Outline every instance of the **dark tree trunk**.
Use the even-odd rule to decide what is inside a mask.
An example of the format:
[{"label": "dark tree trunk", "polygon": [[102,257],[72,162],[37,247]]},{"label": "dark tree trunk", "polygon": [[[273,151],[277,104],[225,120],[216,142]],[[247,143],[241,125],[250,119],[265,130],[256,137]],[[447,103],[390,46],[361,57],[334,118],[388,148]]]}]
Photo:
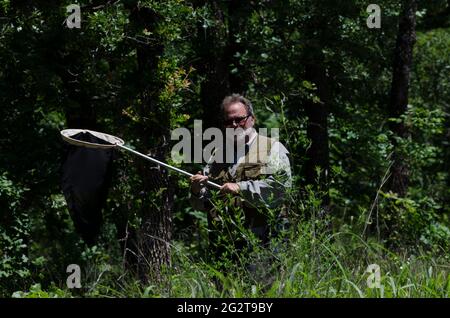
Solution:
[{"label": "dark tree trunk", "polygon": [[235,93],[244,94],[247,88],[247,84],[245,78],[245,71],[240,63],[239,58],[236,54],[244,52],[244,46],[236,37],[242,30],[246,21],[247,21],[250,11],[249,2],[240,0],[231,0],[228,4],[228,41],[225,56],[227,60],[230,88],[230,92]]},{"label": "dark tree trunk", "polygon": [[405,2],[400,17],[398,34],[396,44],[393,67],[393,75],[389,109],[390,117],[398,120],[391,122],[390,127],[395,136],[392,141],[394,146],[393,161],[391,171],[390,189],[400,196],[404,196],[408,190],[409,170],[406,160],[406,155],[400,148],[396,138],[400,138],[404,139],[410,137],[410,131],[401,118],[406,112],[408,103],[408,95],[410,80],[410,75],[412,63],[413,47],[416,40],[415,31],[415,26],[416,22],[415,15],[417,7],[417,2],[413,0]]},{"label": "dark tree trunk", "polygon": [[91,98],[80,83],[78,76],[68,70],[61,70],[60,76],[62,77],[64,87],[67,93],[65,112],[65,116],[67,121],[67,128],[98,130],[97,117],[93,103]]},{"label": "dark tree trunk", "polygon": [[[141,215],[142,219],[141,227],[137,235],[136,249],[138,273],[142,282],[161,279],[161,271],[164,266],[170,265],[170,245],[172,225],[171,219],[172,205],[172,192],[167,171],[143,161],[136,161],[143,183],[143,199]],[[146,147],[151,156],[164,161],[169,151],[170,129],[170,110],[168,105],[159,105],[158,100],[161,84],[156,76],[156,72],[159,59],[163,51],[161,40],[153,37],[152,41],[133,41],[137,51],[137,64],[136,77],[139,99],[137,111],[142,119],[137,128],[137,133],[142,142],[141,146]],[[142,34],[142,30],[155,30],[159,17],[156,12],[149,8],[138,6],[136,2],[133,6],[127,8],[130,12],[130,22],[135,34]]]},{"label": "dark tree trunk", "polygon": [[[339,38],[337,20],[337,16],[330,16],[326,14],[326,7],[323,11],[316,12],[305,22],[304,29],[306,37],[304,41],[305,48],[302,53],[302,60],[298,62],[304,65],[304,74],[302,78],[314,84],[315,90],[311,92],[318,98],[316,100],[309,97],[303,99],[305,113],[307,117],[307,136],[311,143],[309,147],[306,151],[306,160],[302,170],[307,185],[311,185],[322,199],[321,213],[328,213],[330,203],[329,194],[329,148],[328,125],[328,118],[330,110],[331,96],[331,86],[329,81],[332,76],[327,69],[327,63],[324,49],[333,49],[334,38]],[[329,9],[329,13],[336,11]]]},{"label": "dark tree trunk", "polygon": [[[224,41],[226,37],[225,17],[219,0],[208,1],[213,11],[214,17],[214,25],[207,26],[200,22],[198,27],[197,52],[199,59],[196,67],[203,78],[201,85],[201,90],[200,95],[203,112],[203,128],[216,127],[220,127],[220,119],[218,115],[220,112],[220,104],[224,97],[230,93],[230,85],[229,81],[227,60],[225,57],[226,45]],[[202,0],[196,2],[196,6],[200,7],[205,6],[206,1]]]},{"label": "dark tree trunk", "polygon": [[[328,108],[329,96],[326,73],[322,61],[318,60],[308,61],[305,67],[305,78],[316,86],[317,89],[315,93],[321,101],[315,101],[309,98],[305,102],[305,112],[308,118],[307,129],[307,136],[311,141],[311,146],[306,150],[307,159],[304,166],[304,173],[307,184],[312,185],[324,194],[323,201],[323,207],[326,208],[329,204],[328,188],[329,170],[328,119]],[[318,169],[320,169],[320,173],[317,173]]]},{"label": "dark tree trunk", "polygon": [[242,47],[236,40],[235,36],[238,32],[243,20],[248,12],[247,8],[247,4],[240,0],[222,1],[217,0],[209,1],[200,0],[194,2],[196,7],[200,7],[205,6],[207,2],[213,11],[214,19],[214,24],[210,26],[206,27],[201,22],[198,26],[197,53],[199,57],[196,67],[204,79],[201,85],[201,91],[200,96],[203,109],[203,123],[204,128],[213,127],[220,127],[220,105],[224,97],[232,93],[238,93],[243,94],[246,88],[244,77],[236,53],[241,51]]},{"label": "dark tree trunk", "polygon": [[[91,89],[83,77],[84,60],[85,56],[78,50],[69,46],[68,43],[79,43],[79,46],[83,42],[80,35],[72,30],[65,28],[58,32],[49,32],[40,38],[40,45],[39,49],[42,53],[45,64],[49,66],[52,71],[60,77],[65,93],[63,97],[63,108],[67,123],[67,128],[99,130],[95,108],[92,98]],[[50,17],[53,11],[59,9],[58,3],[47,8]],[[57,31],[60,27],[60,21],[51,21]]]}]

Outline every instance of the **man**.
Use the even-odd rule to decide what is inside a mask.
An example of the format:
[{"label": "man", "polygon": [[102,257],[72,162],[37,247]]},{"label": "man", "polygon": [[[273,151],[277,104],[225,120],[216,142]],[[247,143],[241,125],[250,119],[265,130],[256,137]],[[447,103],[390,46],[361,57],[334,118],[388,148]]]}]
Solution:
[{"label": "man", "polygon": [[[205,186],[206,181],[210,180],[222,185],[219,193],[224,199],[228,193],[236,199],[226,204],[242,208],[245,216],[245,226],[254,233],[256,237],[264,243],[267,243],[273,229],[269,223],[269,211],[276,211],[278,220],[285,219],[284,203],[287,189],[291,186],[291,172],[288,151],[281,143],[271,138],[265,137],[257,133],[254,127],[256,120],[251,102],[241,95],[233,94],[224,99],[221,106],[223,114],[223,127],[226,131],[227,142],[222,151],[216,151],[203,170],[203,171],[191,177],[191,202],[194,208],[201,210],[208,211],[208,219],[211,243],[217,245],[217,238],[223,230],[219,221],[220,215],[211,202],[211,192],[217,190],[211,190]],[[234,150],[231,160],[223,160],[217,156],[218,152],[222,154],[230,147]],[[232,212],[230,208],[226,212]]]}]

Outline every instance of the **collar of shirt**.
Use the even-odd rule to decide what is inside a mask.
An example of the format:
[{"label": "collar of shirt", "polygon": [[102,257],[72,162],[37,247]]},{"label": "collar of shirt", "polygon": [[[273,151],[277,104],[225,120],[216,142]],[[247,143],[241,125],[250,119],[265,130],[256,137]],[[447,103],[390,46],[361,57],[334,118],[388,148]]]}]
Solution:
[{"label": "collar of shirt", "polygon": [[248,147],[248,149],[255,140],[258,134],[255,129],[253,129],[249,136],[249,140],[246,144],[246,147]]}]

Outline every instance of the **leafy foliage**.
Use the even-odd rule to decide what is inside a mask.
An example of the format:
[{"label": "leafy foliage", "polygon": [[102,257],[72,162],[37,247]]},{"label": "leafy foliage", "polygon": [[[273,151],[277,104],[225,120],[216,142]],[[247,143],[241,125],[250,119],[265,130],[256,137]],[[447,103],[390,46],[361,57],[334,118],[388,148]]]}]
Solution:
[{"label": "leafy foliage", "polygon": [[[448,269],[450,231],[449,214],[450,193],[449,178],[450,33],[445,1],[420,1],[408,109],[401,118],[388,118],[388,103],[400,1],[378,1],[382,11],[382,29],[367,29],[366,1],[352,0],[339,5],[327,0],[251,1],[238,5],[236,1],[147,0],[143,1],[80,1],[82,18],[81,29],[68,29],[65,24],[67,2],[0,1],[0,295],[9,297],[136,296],[216,297],[220,296],[317,297],[448,297],[450,283]],[[150,193],[142,172],[155,168],[125,154],[115,156],[114,177],[104,214],[104,227],[96,245],[87,247],[75,233],[60,187],[60,167],[66,152],[58,131],[64,128],[92,127],[123,137],[130,147],[153,153],[171,148],[166,132],[178,127],[193,128],[194,119],[210,119],[204,101],[210,79],[223,74],[220,94],[227,95],[229,87],[240,89],[254,104],[259,127],[280,127],[280,139],[289,149],[295,178],[288,204],[292,222],[288,244],[275,256],[272,249],[257,249],[251,257],[214,265],[209,260],[207,215],[190,207],[188,180],[170,174],[168,185]],[[146,213],[160,208],[160,199],[166,194],[173,205],[172,267],[165,269],[166,279],[143,286],[128,268],[123,253],[134,231],[140,228]],[[307,133],[308,120],[306,104],[327,105],[329,160],[329,189],[307,186],[304,168],[312,142]],[[386,188],[394,147],[403,153],[411,172],[407,196],[400,197]],[[80,292],[66,289],[67,264],[77,263],[83,268],[84,286]],[[234,253],[232,239],[249,234],[240,223],[237,215],[223,217],[224,226],[230,226],[229,236],[222,243]],[[366,288],[364,271],[372,262],[381,266],[383,291]],[[327,95],[308,75],[307,66],[319,58],[327,80]],[[401,120],[411,131],[411,137],[392,141],[394,137],[388,123]],[[135,19],[137,10],[154,13],[155,21]],[[252,261],[259,265],[256,276],[241,264]],[[183,163],[182,168],[197,172],[201,166]],[[329,196],[329,214],[324,216],[323,204]],[[218,67],[209,69],[211,59],[216,61]],[[226,265],[226,274],[219,269]],[[320,179],[320,169],[314,172]]]}]

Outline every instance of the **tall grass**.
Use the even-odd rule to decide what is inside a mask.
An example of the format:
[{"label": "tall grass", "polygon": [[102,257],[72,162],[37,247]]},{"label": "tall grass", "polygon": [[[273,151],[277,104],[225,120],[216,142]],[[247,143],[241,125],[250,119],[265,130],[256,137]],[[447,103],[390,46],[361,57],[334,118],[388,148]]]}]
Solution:
[{"label": "tall grass", "polygon": [[[265,249],[258,249],[252,253],[243,255],[225,270],[220,270],[205,260],[192,256],[188,246],[176,241],[172,244],[173,258],[172,266],[164,271],[163,280],[152,284],[142,285],[132,273],[125,271],[119,262],[115,265],[91,264],[89,270],[90,274],[81,291],[73,293],[65,288],[42,292],[36,285],[27,293],[15,293],[14,297],[68,297],[72,296],[97,297],[358,297],[449,297],[450,289],[450,276],[449,255],[444,252],[432,254],[420,248],[412,248],[395,251],[389,250],[375,240],[363,240],[360,235],[348,230],[332,233],[320,220],[302,222],[290,230],[288,240],[281,245],[277,244]],[[370,274],[366,270],[369,264],[377,264],[380,269],[380,288],[370,288],[367,282]],[[251,262],[257,270],[250,271],[242,264]],[[275,253],[274,246],[279,247]]]},{"label": "tall grass", "polygon": [[[207,258],[212,253],[205,242],[181,239],[170,242],[172,254],[172,264],[163,270],[160,280],[143,285],[135,275],[124,267],[117,242],[109,239],[115,236],[108,232],[102,244],[86,249],[81,254],[86,261],[83,267],[82,290],[70,290],[65,287],[65,276],[43,275],[57,278],[46,290],[42,290],[38,281],[27,292],[20,291],[13,293],[14,297],[211,297],[355,297],[359,298],[396,297],[450,297],[450,251],[436,243],[426,250],[425,245],[409,246],[399,243],[395,249],[386,247],[377,234],[371,236],[366,229],[367,217],[363,215],[357,223],[345,224],[340,217],[323,216],[321,212],[321,199],[313,190],[302,200],[292,199],[292,212],[297,209],[296,223],[291,225],[281,238],[273,239],[269,247],[256,246],[252,252],[241,252],[231,261],[218,265]],[[232,235],[226,239],[226,243],[243,230],[238,218],[231,218],[226,226],[233,224]],[[201,217],[197,231],[204,233],[198,237],[206,238],[207,222]],[[376,274],[367,271],[369,264],[379,269],[379,285],[375,283]],[[241,233],[246,239],[249,233]]]}]

